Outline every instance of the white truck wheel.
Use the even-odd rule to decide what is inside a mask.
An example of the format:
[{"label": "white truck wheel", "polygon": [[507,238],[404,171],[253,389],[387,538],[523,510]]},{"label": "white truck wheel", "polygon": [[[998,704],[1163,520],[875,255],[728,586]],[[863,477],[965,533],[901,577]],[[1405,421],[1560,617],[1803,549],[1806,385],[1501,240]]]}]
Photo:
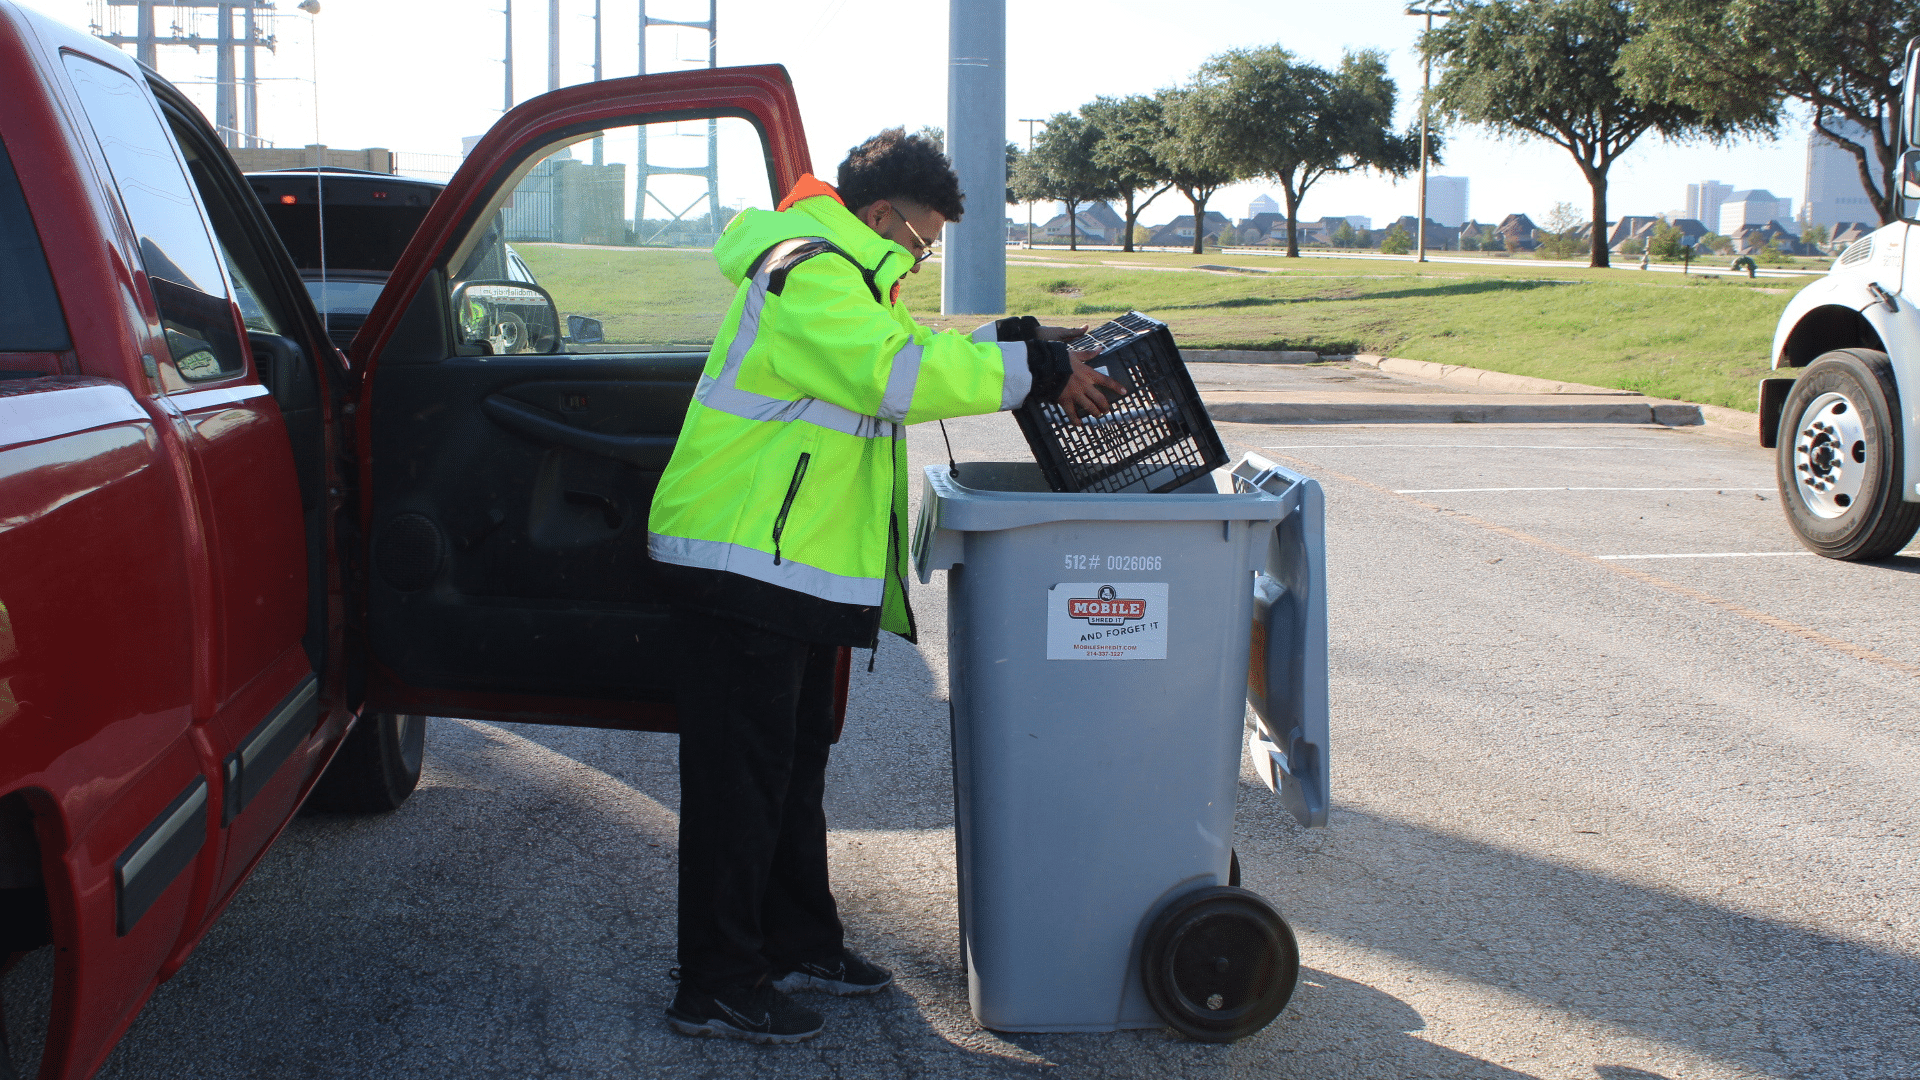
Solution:
[{"label": "white truck wheel", "polygon": [[1790,525],[1804,546],[1828,558],[1856,561],[1881,560],[1901,550],[1920,528],[1920,503],[1903,502],[1902,435],[1897,390],[1886,354],[1866,349],[1842,349],[1822,354],[1799,376],[1785,403],[1776,454],[1778,487]]}]

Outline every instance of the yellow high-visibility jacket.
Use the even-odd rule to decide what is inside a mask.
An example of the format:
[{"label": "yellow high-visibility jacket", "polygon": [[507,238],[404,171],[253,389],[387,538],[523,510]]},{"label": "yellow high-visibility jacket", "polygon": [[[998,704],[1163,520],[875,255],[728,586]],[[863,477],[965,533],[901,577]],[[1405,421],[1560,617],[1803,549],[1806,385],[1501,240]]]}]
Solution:
[{"label": "yellow high-visibility jacket", "polygon": [[732,221],[714,249],[721,269],[738,287],[689,408],[674,452],[654,496],[649,521],[649,551],[670,600],[827,643],[870,646],[878,628],[914,636],[905,594],[908,468],[903,425],[1015,408],[1032,389],[1027,341],[999,342],[995,323],[974,333],[933,332],[917,324],[894,298],[913,257],[854,217],[830,187],[808,176],[779,211],[746,210]]}]

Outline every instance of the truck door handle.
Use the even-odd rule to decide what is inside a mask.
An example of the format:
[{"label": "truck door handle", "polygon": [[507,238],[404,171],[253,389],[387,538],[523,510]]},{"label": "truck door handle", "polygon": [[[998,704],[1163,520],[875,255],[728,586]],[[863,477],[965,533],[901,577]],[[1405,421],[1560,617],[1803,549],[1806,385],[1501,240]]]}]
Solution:
[{"label": "truck door handle", "polygon": [[546,411],[495,393],[482,400],[482,410],[490,419],[511,431],[543,444],[557,446],[611,459],[639,468],[655,472],[664,470],[677,439],[673,436],[651,435],[616,435],[588,431],[552,417]]}]

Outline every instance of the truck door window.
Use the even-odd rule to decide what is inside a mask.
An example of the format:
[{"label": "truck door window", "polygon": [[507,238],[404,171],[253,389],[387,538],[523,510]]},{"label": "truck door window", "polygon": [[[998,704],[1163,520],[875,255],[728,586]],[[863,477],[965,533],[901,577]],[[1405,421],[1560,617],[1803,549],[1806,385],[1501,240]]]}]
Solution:
[{"label": "truck door window", "polygon": [[0,142],[0,281],[6,284],[0,288],[0,352],[60,352],[71,346],[59,298],[52,282],[41,241],[4,144]]},{"label": "truck door window", "polygon": [[[476,343],[465,352],[567,353],[706,352],[736,292],[716,265],[711,248],[730,220],[746,207],[770,209],[776,202],[761,134],[753,123],[735,116],[626,126],[569,138],[533,154],[454,253],[452,287],[484,281],[499,284],[468,288],[460,316],[467,331],[484,322],[490,331],[465,335]],[[542,304],[536,290],[507,288],[512,283],[534,284],[551,297],[557,314],[531,311]],[[543,325],[555,325],[557,333],[540,333]]]},{"label": "truck door window", "polygon": [[183,377],[197,381],[231,375],[244,369],[243,355],[232,317],[229,293],[221,263],[173,143],[143,88],[122,72],[70,52],[64,55],[66,69],[80,98],[138,241],[141,257],[176,368]]},{"label": "truck door window", "polygon": [[168,121],[211,222],[217,250],[225,268],[246,327],[280,335],[286,332],[281,328],[292,324],[280,310],[284,301],[255,287],[253,282],[268,280],[256,237],[234,205],[234,198],[243,196],[229,184],[222,182],[215,168],[200,152],[196,135],[170,116]]}]

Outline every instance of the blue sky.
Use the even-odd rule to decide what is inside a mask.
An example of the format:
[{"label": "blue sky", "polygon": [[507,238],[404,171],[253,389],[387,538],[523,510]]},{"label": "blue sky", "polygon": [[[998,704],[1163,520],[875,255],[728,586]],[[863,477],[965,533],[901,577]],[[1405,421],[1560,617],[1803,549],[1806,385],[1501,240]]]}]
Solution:
[{"label": "blue sky", "polygon": [[[282,146],[315,142],[314,69],[318,67],[320,142],[456,154],[461,136],[481,133],[499,114],[503,95],[501,0],[326,0],[315,19],[293,12],[293,0],[281,0],[278,54],[263,59],[263,135]],[[1403,14],[1403,3],[1206,0],[1177,8],[1184,17],[1171,19],[1164,0],[1113,0],[1097,6],[1058,0],[1007,0],[1009,137],[1024,142],[1026,126],[1013,121],[1072,109],[1097,95],[1142,93],[1181,82],[1208,56],[1233,47],[1279,43],[1305,58],[1331,65],[1349,48],[1382,49],[1401,93],[1400,123],[1416,116],[1421,72],[1412,45],[1421,20]],[[785,63],[795,79],[817,170],[829,173],[848,147],[883,126],[945,124],[947,5],[874,0],[719,0],[721,64]],[[1804,194],[1804,126],[1780,140],[1721,147],[1642,142],[1613,168],[1608,215],[1657,213],[1682,206],[1686,182],[1711,179],[1794,198],[1796,211]],[[1454,132],[1441,173],[1472,178],[1470,213],[1483,221],[1522,211],[1541,221],[1559,200],[1587,207],[1588,187],[1566,152],[1541,142],[1502,142],[1465,128]],[[1321,182],[1301,207],[1303,216],[1365,214],[1379,221],[1414,211],[1416,184],[1350,175]],[[545,0],[516,0],[517,97],[525,99],[547,88]],[[591,78],[593,0],[562,0],[561,82],[568,85]],[[602,0],[606,72],[616,76],[634,71],[636,0]],[[212,56],[163,50],[160,70],[178,82],[211,78]],[[688,66],[681,59],[704,56],[694,37],[655,39],[649,68]],[[95,14],[92,0],[26,0],[59,20],[84,27]],[[706,0],[647,0],[654,18],[705,18]],[[1240,217],[1251,197],[1272,186],[1252,183],[1227,190],[1209,206]],[[1147,211],[1146,220],[1159,221],[1187,209],[1171,192]],[[188,86],[211,109],[211,87]]]}]

